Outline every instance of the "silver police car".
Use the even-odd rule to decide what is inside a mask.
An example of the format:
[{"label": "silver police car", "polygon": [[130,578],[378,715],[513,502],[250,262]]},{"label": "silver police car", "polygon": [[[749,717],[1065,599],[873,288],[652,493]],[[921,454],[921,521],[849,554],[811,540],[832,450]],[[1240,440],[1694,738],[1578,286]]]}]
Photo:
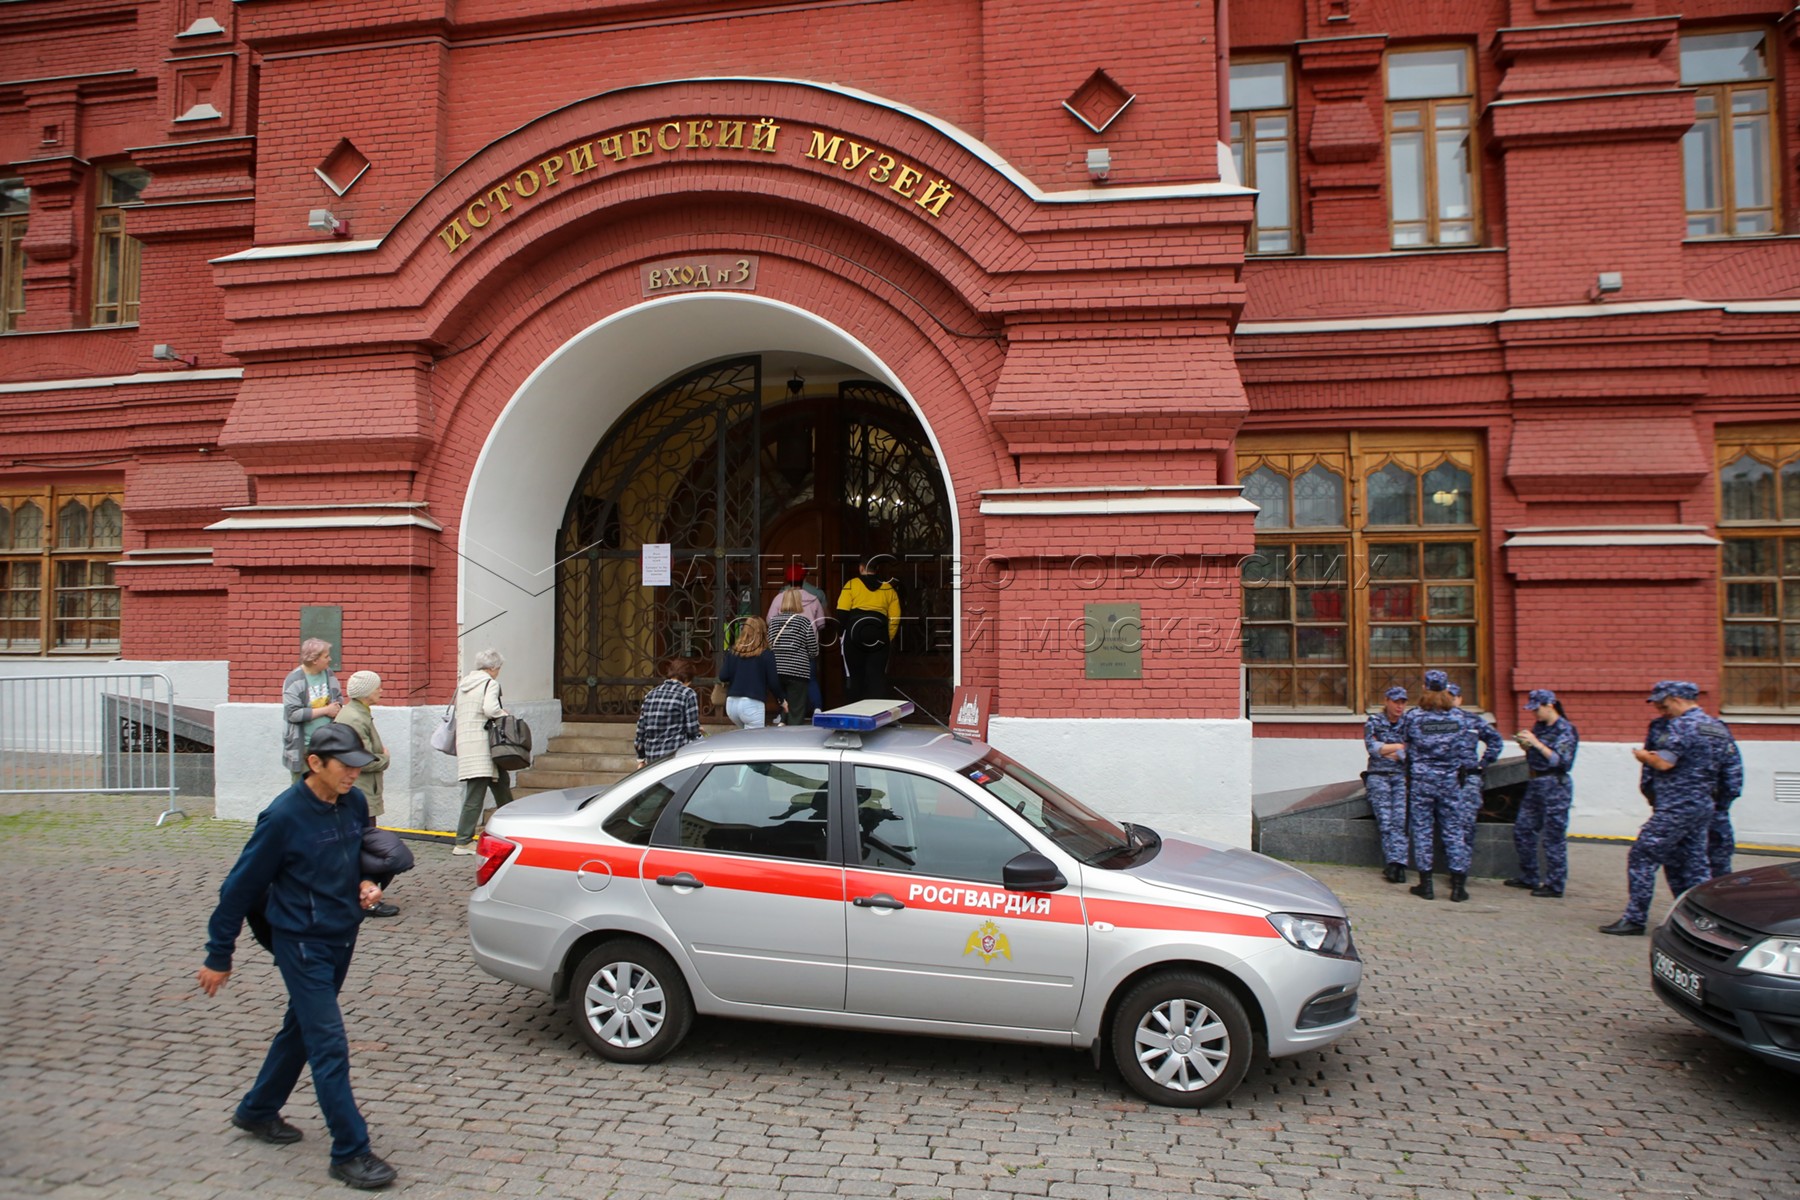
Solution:
[{"label": "silver police car", "polygon": [[551,994],[597,1053],[615,1062],[650,1063],[676,1049],[699,1014],[889,1032],[1030,1042],[1111,1052],[1130,1088],[1157,1104],[1195,1108],[1223,1099],[1239,1085],[1259,1048],[1273,1058],[1321,1048],[1355,1027],[1361,966],[1344,908],[1329,889],[1302,872],[1257,854],[1109,821],[993,747],[933,730],[893,725],[859,734],[812,727],[733,732],[699,741],[605,789],[575,788],[524,798],[494,813],[478,846],[477,886],[469,902],[469,935],[477,964],[496,977]]}]

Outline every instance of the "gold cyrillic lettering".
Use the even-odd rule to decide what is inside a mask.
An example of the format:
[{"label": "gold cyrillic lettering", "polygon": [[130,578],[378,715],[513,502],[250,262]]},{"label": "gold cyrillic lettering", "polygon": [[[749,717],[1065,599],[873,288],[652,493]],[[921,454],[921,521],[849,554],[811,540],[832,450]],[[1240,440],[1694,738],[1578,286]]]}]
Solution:
[{"label": "gold cyrillic lettering", "polygon": [[772,118],[764,117],[753,127],[750,150],[771,153],[776,152],[776,139],[780,127],[774,123]]},{"label": "gold cyrillic lettering", "polygon": [[744,149],[743,138],[746,123],[742,121],[729,122],[721,121],[718,124],[719,133],[718,148]]},{"label": "gold cyrillic lettering", "polygon": [[542,185],[541,178],[534,169],[527,168],[516,174],[514,182],[514,189],[516,194],[523,198],[535,195]]},{"label": "gold cyrillic lettering", "polygon": [[616,162],[623,162],[627,156],[627,152],[623,144],[622,135],[615,134],[598,139],[595,144],[599,152],[610,157]]},{"label": "gold cyrillic lettering", "polygon": [[[681,138],[681,127],[679,122],[671,122],[665,124],[658,129],[656,139],[658,147],[665,151],[672,151],[680,148]],[[669,141],[664,141],[664,132],[673,131],[673,138]]]},{"label": "gold cyrillic lettering", "polygon": [[[479,229],[484,227],[489,223],[490,217],[487,212],[488,206],[485,200],[477,199],[468,204],[465,214],[470,226]],[[475,210],[479,206],[482,210],[481,218],[477,219]]]},{"label": "gold cyrillic lettering", "polygon": [[658,269],[653,268],[649,271],[648,278],[648,289],[655,290],[661,286],[662,278],[662,272]]},{"label": "gold cyrillic lettering", "polygon": [[840,164],[846,170],[856,170],[873,151],[873,147],[865,147],[852,141],[849,145],[849,152]]},{"label": "gold cyrillic lettering", "polygon": [[709,274],[707,264],[701,263],[696,269],[694,282],[698,285],[711,286],[711,280]]},{"label": "gold cyrillic lettering", "polygon": [[511,189],[511,184],[503,182],[486,194],[486,198],[498,203],[503,213],[511,210],[511,201],[508,195]]},{"label": "gold cyrillic lettering", "polygon": [[557,175],[564,165],[564,158],[559,155],[554,155],[539,163],[537,169],[543,174],[546,186],[556,185],[557,181]]},{"label": "gold cyrillic lettering", "polygon": [[896,160],[887,154],[881,154],[877,159],[876,165],[870,168],[869,175],[872,181],[879,183],[887,182],[896,164]]},{"label": "gold cyrillic lettering", "polygon": [[453,220],[439,232],[438,236],[444,241],[449,251],[454,252],[470,239],[470,235],[463,227],[460,218]]},{"label": "gold cyrillic lettering", "polygon": [[736,262],[736,273],[734,282],[742,283],[747,281],[750,273],[750,266],[747,259],[741,259]]},{"label": "gold cyrillic lettering", "polygon": [[631,147],[630,155],[634,157],[651,153],[653,149],[653,144],[651,132],[648,127],[634,129],[630,131]]},{"label": "gold cyrillic lettering", "polygon": [[698,121],[689,120],[688,125],[688,134],[687,147],[692,148],[711,148],[712,144],[708,132],[714,124],[712,120]]},{"label": "gold cyrillic lettering", "polygon": [[909,198],[913,197],[913,188],[923,178],[920,173],[909,166],[901,165],[890,187],[898,194]]},{"label": "gold cyrillic lettering", "polygon": [[589,143],[584,142],[568,149],[565,153],[571,175],[579,175],[595,168],[595,160],[593,146]]},{"label": "gold cyrillic lettering", "polygon": [[811,143],[805,154],[807,158],[825,161],[835,161],[843,143],[842,136],[833,136],[828,143],[823,132],[813,129]]},{"label": "gold cyrillic lettering", "polygon": [[928,185],[925,191],[915,202],[934,216],[940,216],[947,202],[953,198],[954,193],[945,180],[938,179]]}]

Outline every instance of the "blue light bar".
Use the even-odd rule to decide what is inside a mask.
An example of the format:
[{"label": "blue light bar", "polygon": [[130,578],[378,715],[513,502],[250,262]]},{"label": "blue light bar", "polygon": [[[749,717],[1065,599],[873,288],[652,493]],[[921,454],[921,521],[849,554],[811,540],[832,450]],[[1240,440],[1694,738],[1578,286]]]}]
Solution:
[{"label": "blue light bar", "polygon": [[909,701],[885,700],[868,700],[820,711],[813,715],[812,722],[815,726],[835,730],[869,732],[895,722],[915,711],[915,705]]}]

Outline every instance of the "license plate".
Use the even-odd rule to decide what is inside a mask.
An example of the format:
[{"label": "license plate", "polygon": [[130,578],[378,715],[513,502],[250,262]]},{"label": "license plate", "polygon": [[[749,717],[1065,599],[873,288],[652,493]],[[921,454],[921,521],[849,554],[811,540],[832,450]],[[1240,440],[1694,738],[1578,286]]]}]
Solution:
[{"label": "license plate", "polygon": [[1653,975],[1660,979],[1698,1004],[1703,1001],[1704,977],[1700,972],[1684,966],[1662,951],[1655,950],[1652,959]]}]

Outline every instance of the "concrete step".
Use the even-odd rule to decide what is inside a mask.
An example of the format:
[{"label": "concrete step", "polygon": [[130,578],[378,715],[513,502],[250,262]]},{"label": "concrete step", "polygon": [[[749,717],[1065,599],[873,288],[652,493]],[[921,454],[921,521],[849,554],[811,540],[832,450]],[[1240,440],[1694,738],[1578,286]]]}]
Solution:
[{"label": "concrete step", "polygon": [[541,769],[557,771],[613,772],[624,773],[636,768],[635,752],[628,746],[623,751],[615,750],[600,753],[584,752],[566,752],[562,746],[537,755],[527,773]]},{"label": "concrete step", "polygon": [[539,770],[535,767],[520,774],[513,788],[515,795],[533,792],[573,787],[606,787],[624,777],[627,772]]}]

